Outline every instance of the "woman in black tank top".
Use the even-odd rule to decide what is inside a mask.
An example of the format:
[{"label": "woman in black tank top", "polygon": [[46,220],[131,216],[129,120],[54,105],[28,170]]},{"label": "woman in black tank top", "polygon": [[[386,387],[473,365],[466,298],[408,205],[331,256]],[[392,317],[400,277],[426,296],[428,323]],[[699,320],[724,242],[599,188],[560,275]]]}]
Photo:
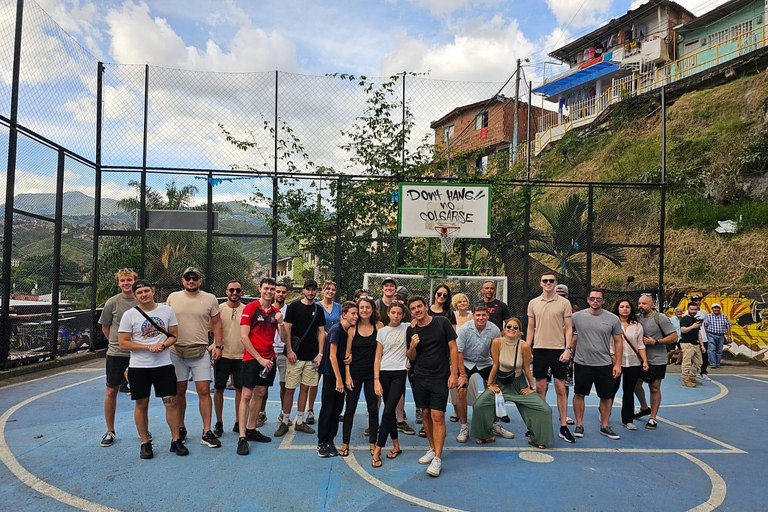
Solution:
[{"label": "woman in black tank top", "polygon": [[347,393],[343,425],[343,443],[339,454],[345,457],[348,453],[355,412],[359,401],[360,393],[364,390],[369,419],[369,439],[370,449],[374,448],[379,426],[378,409],[378,397],[375,393],[374,386],[374,366],[377,343],[377,330],[384,326],[379,322],[378,311],[372,298],[362,296],[358,301],[359,320],[354,329],[350,329],[348,333],[347,354],[353,356],[350,364],[346,366],[346,381]]}]

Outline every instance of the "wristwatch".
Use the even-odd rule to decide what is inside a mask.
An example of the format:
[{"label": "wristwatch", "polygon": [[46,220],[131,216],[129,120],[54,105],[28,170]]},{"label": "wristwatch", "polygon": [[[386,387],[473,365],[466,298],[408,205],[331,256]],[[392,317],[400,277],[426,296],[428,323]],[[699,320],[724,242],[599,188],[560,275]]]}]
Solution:
[{"label": "wristwatch", "polygon": [[222,346],[217,346],[219,345],[215,346],[215,349],[222,350],[222,352],[224,347]]}]

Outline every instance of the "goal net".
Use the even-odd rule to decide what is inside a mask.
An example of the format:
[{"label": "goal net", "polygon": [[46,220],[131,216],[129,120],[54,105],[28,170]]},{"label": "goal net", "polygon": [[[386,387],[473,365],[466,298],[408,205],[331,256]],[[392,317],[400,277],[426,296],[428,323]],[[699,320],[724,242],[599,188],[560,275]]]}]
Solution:
[{"label": "goal net", "polygon": [[496,298],[507,303],[507,276],[449,276],[443,277],[406,274],[364,273],[363,286],[374,297],[379,299],[382,295],[382,283],[385,278],[393,278],[396,282],[398,287],[405,286],[408,290],[409,296],[420,295],[426,298],[429,304],[431,304],[435,289],[442,284],[447,285],[453,295],[460,293],[467,295],[471,307],[483,299],[482,286],[484,281],[493,281],[496,285]]}]

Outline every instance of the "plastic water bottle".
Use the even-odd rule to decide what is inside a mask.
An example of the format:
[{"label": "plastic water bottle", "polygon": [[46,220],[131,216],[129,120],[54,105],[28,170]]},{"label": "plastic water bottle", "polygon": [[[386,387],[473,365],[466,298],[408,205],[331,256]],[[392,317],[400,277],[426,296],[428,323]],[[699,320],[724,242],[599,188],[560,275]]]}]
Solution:
[{"label": "plastic water bottle", "polygon": [[[265,366],[262,370],[259,375],[260,378],[266,378],[270,371],[270,368],[269,368]],[[270,361],[272,361],[274,364],[274,359],[271,358]]]}]

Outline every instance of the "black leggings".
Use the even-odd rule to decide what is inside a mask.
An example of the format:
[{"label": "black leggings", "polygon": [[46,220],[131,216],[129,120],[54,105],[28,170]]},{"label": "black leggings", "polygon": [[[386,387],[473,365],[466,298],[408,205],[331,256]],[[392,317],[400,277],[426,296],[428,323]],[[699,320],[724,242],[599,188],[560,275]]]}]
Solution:
[{"label": "black leggings", "polygon": [[368,379],[359,379],[353,378],[353,390],[347,390],[346,402],[343,425],[343,444],[349,444],[350,442],[355,412],[358,404],[361,391],[364,385],[364,392],[369,418],[369,443],[374,444],[376,440],[379,425],[378,416],[378,397],[375,393],[374,388],[374,380],[372,376]]},{"label": "black leggings", "polygon": [[622,386],[623,392],[621,412],[622,423],[632,423],[634,418],[634,392],[636,384],[642,373],[642,366],[634,366],[630,367],[622,367]]},{"label": "black leggings", "polygon": [[332,374],[323,376],[323,385],[321,399],[321,407],[319,415],[317,432],[318,438],[318,444],[329,443],[333,443],[338,430],[338,416],[342,413],[344,402],[344,393],[336,392],[336,380],[335,375]]},{"label": "black leggings", "polygon": [[398,439],[398,435],[396,415],[396,409],[399,402],[405,391],[406,370],[395,370],[389,371],[385,370],[380,372],[380,381],[383,392],[384,407],[381,420],[381,426],[378,433],[377,447],[385,447],[388,435],[393,441]]}]

